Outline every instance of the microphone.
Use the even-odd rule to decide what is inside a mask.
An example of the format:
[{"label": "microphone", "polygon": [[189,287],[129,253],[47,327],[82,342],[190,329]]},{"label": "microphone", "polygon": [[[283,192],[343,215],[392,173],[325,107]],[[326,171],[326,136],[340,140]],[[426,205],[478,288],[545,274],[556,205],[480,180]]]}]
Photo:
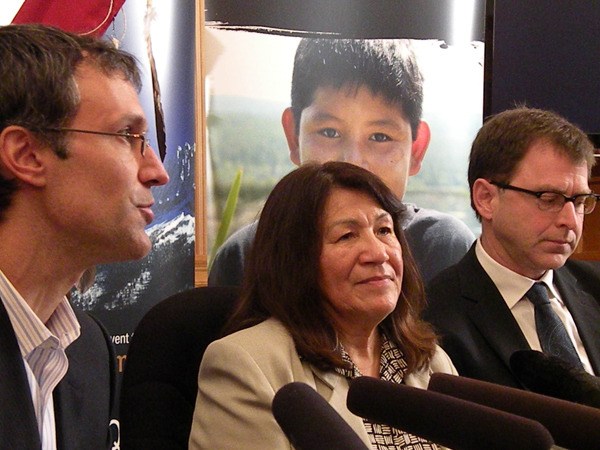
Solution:
[{"label": "microphone", "polygon": [[513,353],[510,358],[510,368],[522,384],[528,389],[537,393],[570,401],[593,407],[600,408],[600,378],[572,366],[561,359],[535,350],[521,350]]},{"label": "microphone", "polygon": [[299,382],[292,382],[280,388],[274,397],[272,404],[272,411],[276,420],[294,447],[299,450],[369,450],[356,433],[340,415],[328,404],[326,400],[307,384]]},{"label": "microphone", "polygon": [[600,410],[593,408],[527,391],[469,378],[438,373],[434,373],[431,377],[428,389],[440,393],[451,395],[460,399],[466,400],[522,416],[539,422],[551,433],[556,445],[571,449],[585,449],[598,448],[600,441]]},{"label": "microphone", "polygon": [[456,450],[505,449],[511,448],[548,450],[554,443],[550,433],[539,423],[533,420],[439,393],[369,377],[359,377],[351,381],[347,400],[347,404],[350,411],[375,423],[382,423],[429,440],[433,442]]}]

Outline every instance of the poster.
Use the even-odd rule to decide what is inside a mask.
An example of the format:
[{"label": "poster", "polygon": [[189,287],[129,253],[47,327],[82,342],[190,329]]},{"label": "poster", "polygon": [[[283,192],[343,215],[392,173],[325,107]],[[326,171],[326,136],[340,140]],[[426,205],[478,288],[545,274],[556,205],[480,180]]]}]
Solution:
[{"label": "poster", "polygon": [[242,178],[238,203],[228,234],[256,219],[269,192],[280,178],[295,167],[289,159],[289,152],[281,124],[281,114],[290,104],[290,85],[295,51],[302,37],[410,39],[424,78],[423,118],[431,127],[431,140],[420,172],[409,179],[405,201],[452,214],[465,222],[475,234],[479,234],[479,224],[471,210],[467,180],[468,155],[471,142],[483,122],[484,44],[483,34],[484,12],[482,2],[436,2],[433,9],[430,2],[350,1],[309,2],[301,7],[272,1],[261,1],[247,8],[225,1],[206,1],[205,51],[207,127],[207,213],[208,249],[212,248],[222,217],[223,207],[232,182],[240,170]]},{"label": "poster", "polygon": [[194,194],[195,117],[194,112],[195,0],[181,0],[175,3],[165,0],[150,2],[143,0],[128,0],[106,32],[105,37],[116,40],[121,48],[135,55],[141,67],[143,87],[139,97],[149,122],[148,137],[157,152],[157,130],[155,118],[150,65],[145,37],[145,24],[147,20],[151,38],[151,46],[159,82],[165,123],[166,153],[164,164],[170,178],[168,185],[153,188],[155,220],[146,229],[153,243],[153,248],[147,257],[137,261],[97,266],[96,282],[85,293],[73,292],[72,302],[99,318],[112,337],[116,350],[118,371],[123,371],[127,348],[139,320],[153,305],[175,293],[194,286]]}]

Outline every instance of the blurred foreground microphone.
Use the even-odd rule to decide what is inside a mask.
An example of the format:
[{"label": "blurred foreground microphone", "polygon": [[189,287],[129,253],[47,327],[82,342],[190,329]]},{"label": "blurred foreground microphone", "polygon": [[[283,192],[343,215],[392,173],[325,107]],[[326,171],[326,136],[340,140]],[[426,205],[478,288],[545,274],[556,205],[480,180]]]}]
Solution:
[{"label": "blurred foreground microphone", "polygon": [[347,402],[350,411],[375,423],[382,423],[429,440],[438,444],[457,450],[506,449],[549,449],[554,444],[551,435],[540,423],[519,416],[439,393],[368,377],[359,377],[351,381]]},{"label": "blurred foreground microphone", "polygon": [[307,384],[298,382],[293,382],[284,386],[275,394],[272,404],[272,410],[276,420],[294,447],[299,450],[368,450],[365,444],[348,424],[327,402],[323,397]]},{"label": "blurred foreground microphone", "polygon": [[551,433],[556,445],[571,449],[583,449],[587,450],[600,448],[600,410],[571,402],[496,384],[463,377],[444,374],[433,373],[427,389],[491,407],[532,419],[540,423]]},{"label": "blurred foreground microphone", "polygon": [[600,409],[600,378],[592,375],[580,369],[575,368],[557,357],[551,356],[535,350],[521,350],[513,353],[510,359],[510,367],[514,374],[525,387],[534,392],[594,407]]}]

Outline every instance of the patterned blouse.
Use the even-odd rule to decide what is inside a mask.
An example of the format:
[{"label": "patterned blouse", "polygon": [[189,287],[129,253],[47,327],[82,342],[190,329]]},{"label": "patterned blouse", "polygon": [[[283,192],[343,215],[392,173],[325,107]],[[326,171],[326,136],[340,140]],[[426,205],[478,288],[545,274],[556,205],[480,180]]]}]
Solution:
[{"label": "patterned blouse", "polygon": [[[399,449],[406,450],[438,450],[437,445],[425,439],[410,434],[383,424],[371,423],[366,419],[362,419],[371,442],[371,447],[375,450],[395,450]],[[396,345],[383,334],[383,340],[380,367],[380,376],[382,380],[390,381],[396,383],[402,383],[406,372],[407,366],[403,353]],[[349,379],[353,379],[362,375],[358,369],[354,364],[345,350],[340,344],[343,360],[348,363],[350,367],[346,368],[335,368],[336,371]]]}]

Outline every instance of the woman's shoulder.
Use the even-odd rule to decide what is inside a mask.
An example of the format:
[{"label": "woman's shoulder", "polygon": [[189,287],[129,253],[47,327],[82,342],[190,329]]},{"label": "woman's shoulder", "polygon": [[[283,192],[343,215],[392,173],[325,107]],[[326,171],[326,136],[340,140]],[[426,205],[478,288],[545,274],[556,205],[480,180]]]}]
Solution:
[{"label": "woman's shoulder", "polygon": [[228,339],[234,341],[244,340],[249,338],[258,337],[260,338],[268,336],[276,336],[281,337],[290,335],[284,325],[277,319],[271,317],[251,327],[240,330],[222,338],[224,340]]},{"label": "woman's shoulder", "polygon": [[435,373],[439,372],[453,374],[458,375],[457,371],[448,355],[440,346],[436,346],[436,349],[434,354],[429,365],[429,369],[430,373]]},{"label": "woman's shoulder", "polygon": [[442,348],[437,345],[435,352],[429,363],[425,368],[407,375],[405,379],[405,385],[427,389],[428,384],[432,373],[443,373],[457,375],[458,374],[450,358]]},{"label": "woman's shoulder", "polygon": [[218,373],[222,376],[224,372],[234,370],[241,373],[248,379],[268,380],[271,385],[276,388],[293,381],[300,381],[314,384],[314,380],[309,377],[307,369],[298,355],[292,338],[283,325],[275,319],[268,319],[263,322],[254,326],[234,333],[211,343],[207,349],[200,366],[205,372]]},{"label": "woman's shoulder", "polygon": [[218,348],[223,348],[234,347],[243,349],[248,353],[260,352],[263,354],[280,349],[294,346],[292,338],[290,334],[281,322],[274,318],[270,318],[254,326],[236,332],[214,341],[209,347]]}]

